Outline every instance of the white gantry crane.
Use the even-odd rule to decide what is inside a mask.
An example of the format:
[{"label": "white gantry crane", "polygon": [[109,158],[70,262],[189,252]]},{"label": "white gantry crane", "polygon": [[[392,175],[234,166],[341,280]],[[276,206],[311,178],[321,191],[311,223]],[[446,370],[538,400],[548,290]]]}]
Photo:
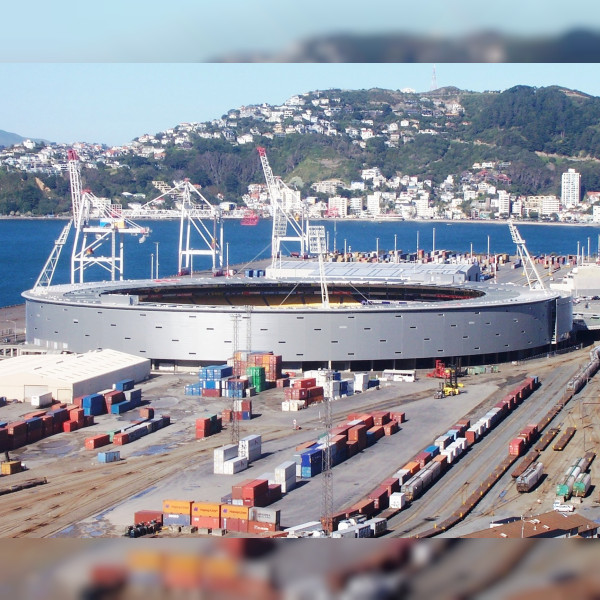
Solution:
[{"label": "white gantry crane", "polygon": [[[305,211],[302,210],[300,222],[296,219],[291,211],[286,210],[283,199],[284,191],[291,191],[280,178],[275,178],[268,161],[265,148],[257,147],[263,169],[270,199],[273,222],[272,237],[272,263],[275,267],[277,260],[281,258],[281,241],[288,241],[300,242],[300,256],[304,255],[308,244],[308,220],[305,222]],[[288,226],[293,232],[288,236]]]},{"label": "white gantry crane", "polygon": [[[180,223],[178,262],[178,274],[191,273],[193,269],[193,256],[211,256],[213,272],[223,268],[223,222],[220,207],[211,204],[199,191],[200,186],[192,184],[188,178],[171,184],[161,181],[152,181],[153,185],[161,192],[159,196],[148,202],[139,208],[127,213],[139,218],[160,218],[179,217]],[[175,199],[176,210],[163,209],[166,196]],[[212,221],[210,228],[204,221]]]},{"label": "white gantry crane", "polygon": [[515,224],[511,219],[508,224],[513,242],[517,245],[517,252],[523,266],[524,273],[526,277],[529,288],[534,289],[547,290],[536,268],[535,264],[528,251],[524,240],[521,236]]},{"label": "white gantry crane", "polygon": [[313,254],[317,254],[319,261],[319,270],[322,304],[322,308],[329,308],[329,298],[324,265],[324,256],[327,252],[326,243],[326,235],[324,226],[312,226],[308,228],[309,240],[309,251]]},{"label": "white gantry crane", "polygon": [[[90,190],[82,189],[81,183],[79,158],[75,150],[68,150],[68,168],[71,186],[72,207],[75,236],[71,259],[71,283],[83,283],[85,270],[93,266],[98,266],[109,272],[111,281],[123,280],[124,258],[122,234],[142,236],[139,241],[143,241],[150,231],[148,227],[139,226],[122,215],[122,206],[96,197]],[[104,250],[109,242],[110,246],[108,251]]]}]

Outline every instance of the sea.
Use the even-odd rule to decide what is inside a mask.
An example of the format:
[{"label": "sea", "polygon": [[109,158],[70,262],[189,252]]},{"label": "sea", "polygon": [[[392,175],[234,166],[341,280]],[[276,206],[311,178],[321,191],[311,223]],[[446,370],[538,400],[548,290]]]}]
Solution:
[{"label": "sea", "polygon": [[[418,249],[429,251],[434,248],[466,253],[482,254],[517,253],[507,224],[499,222],[473,221],[464,222],[418,221],[326,220],[317,223],[325,226],[329,250],[360,252],[395,250],[411,253]],[[0,271],[2,278],[0,289],[0,307],[24,303],[21,292],[32,288],[41,272],[66,221],[58,218],[38,219],[0,219]],[[177,274],[178,264],[179,220],[138,222],[152,229],[146,240],[138,236],[124,235],[124,279],[149,278],[156,269],[156,258],[158,253],[159,278]],[[597,255],[600,245],[600,226],[548,224],[519,224],[518,229],[531,255],[554,254],[565,255],[581,253]],[[228,256],[229,265],[244,265],[254,260],[269,259],[272,221],[262,219],[256,226],[242,226],[238,220],[228,218],[224,225],[224,255]],[[70,256],[74,234],[72,230],[56,267],[53,284],[68,283],[70,279]],[[86,281],[108,279],[108,272],[95,266],[86,271]],[[194,257],[193,270],[209,269],[212,265],[209,257]],[[193,248],[205,248],[204,244],[197,235],[192,235],[191,244]],[[298,250],[297,244],[289,243],[283,245],[284,253]]]}]

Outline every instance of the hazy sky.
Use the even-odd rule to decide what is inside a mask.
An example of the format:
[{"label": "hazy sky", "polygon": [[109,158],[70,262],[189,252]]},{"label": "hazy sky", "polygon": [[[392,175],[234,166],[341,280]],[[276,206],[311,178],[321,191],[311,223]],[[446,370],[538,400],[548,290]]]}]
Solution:
[{"label": "hazy sky", "polygon": [[[79,141],[106,143],[112,145],[123,144],[144,133],[155,133],[187,121],[205,121],[220,117],[230,109],[265,102],[272,104],[281,103],[294,94],[331,88],[364,89],[375,87],[398,89],[409,87],[421,92],[430,90],[433,65],[429,64],[78,64],[0,64],[0,79],[2,86],[0,97],[0,129],[21,135],[68,143]],[[452,85],[462,88],[477,91],[506,89],[518,84],[541,86],[556,84],[600,96],[600,64],[445,64],[436,65],[438,87]]]},{"label": "hazy sky", "polygon": [[97,2],[66,0],[29,0],[25,2],[3,2],[2,11],[3,28],[0,38],[0,58],[5,61],[95,61],[146,62],[167,61],[178,62],[206,60],[233,51],[258,49],[271,50],[286,47],[296,40],[334,32],[369,33],[404,31],[429,34],[450,35],[491,29],[522,35],[559,32],[581,25],[600,30],[600,13],[594,0],[506,0],[482,3],[478,0],[428,0],[420,2],[390,2],[386,0],[326,0],[305,0],[293,3],[282,0],[222,0],[218,2],[204,2],[196,0],[104,0]]}]

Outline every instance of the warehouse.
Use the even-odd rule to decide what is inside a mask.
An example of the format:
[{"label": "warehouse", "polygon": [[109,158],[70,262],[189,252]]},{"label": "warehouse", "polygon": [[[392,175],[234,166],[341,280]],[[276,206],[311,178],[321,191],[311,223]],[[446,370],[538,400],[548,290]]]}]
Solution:
[{"label": "warehouse", "polygon": [[21,401],[29,400],[33,396],[51,392],[54,399],[63,402],[71,402],[73,397],[86,395],[111,388],[115,382],[125,379],[132,379],[138,382],[147,379],[150,374],[150,360],[109,349],[81,354],[53,354],[16,357],[0,362],[0,395]]}]

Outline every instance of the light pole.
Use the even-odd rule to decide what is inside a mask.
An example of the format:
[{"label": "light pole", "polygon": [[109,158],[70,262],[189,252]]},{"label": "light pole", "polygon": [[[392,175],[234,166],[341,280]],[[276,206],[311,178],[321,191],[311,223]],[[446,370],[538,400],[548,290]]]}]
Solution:
[{"label": "light pole", "polygon": [[154,242],[154,243],[156,247],[156,279],[160,278],[159,277],[159,242]]},{"label": "light pole", "polygon": [[376,261],[379,262],[379,239],[377,236],[376,241]]},{"label": "light pole", "polygon": [[396,263],[398,262],[397,255],[397,234],[394,234],[394,262]]},{"label": "light pole", "polygon": [[150,279],[153,279],[154,275],[154,253],[151,253],[151,264],[150,275]]},{"label": "light pole", "polygon": [[435,232],[436,234],[435,227],[434,227],[432,231],[432,257],[435,253]]},{"label": "light pole", "polygon": [[229,277],[229,242],[226,242],[226,276]]}]

